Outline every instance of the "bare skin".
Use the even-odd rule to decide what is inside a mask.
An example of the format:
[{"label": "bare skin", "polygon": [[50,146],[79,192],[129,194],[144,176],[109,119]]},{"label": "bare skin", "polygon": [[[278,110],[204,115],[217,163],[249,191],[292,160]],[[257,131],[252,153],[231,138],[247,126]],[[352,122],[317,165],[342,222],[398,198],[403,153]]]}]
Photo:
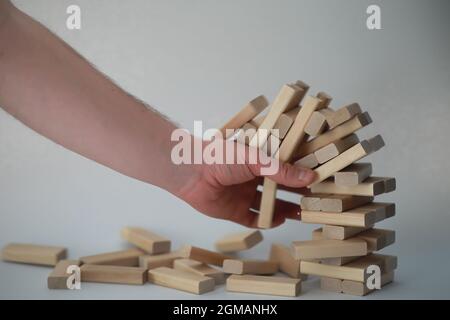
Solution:
[{"label": "bare skin", "polygon": [[[256,227],[257,215],[250,209],[258,209],[261,194],[256,189],[261,177],[261,164],[193,165],[176,165],[171,160],[171,151],[175,143],[170,138],[176,126],[160,114],[124,91],[97,70],[66,44],[37,22],[14,7],[9,1],[0,0],[0,106],[17,119],[37,132],[70,150],[128,176],[160,187],[180,198],[201,212],[211,217],[229,220],[251,227]],[[310,184],[315,176],[311,170],[280,163],[280,170],[269,178],[285,186],[298,189]],[[280,225],[287,218],[298,218],[299,206],[282,200],[277,200],[273,226]],[[249,152],[248,148],[240,145],[239,152]]]}]

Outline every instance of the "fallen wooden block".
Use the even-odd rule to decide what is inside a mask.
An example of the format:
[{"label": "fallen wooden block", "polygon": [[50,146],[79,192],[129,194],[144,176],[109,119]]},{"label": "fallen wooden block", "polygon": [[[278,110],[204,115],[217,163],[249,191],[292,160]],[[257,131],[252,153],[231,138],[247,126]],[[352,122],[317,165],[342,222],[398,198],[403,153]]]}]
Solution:
[{"label": "fallen wooden block", "polygon": [[126,240],[132,244],[148,253],[154,254],[166,253],[170,251],[171,241],[150,231],[141,228],[135,227],[126,227],[122,229],[121,234],[122,238]]},{"label": "fallen wooden block", "polygon": [[381,136],[379,135],[371,139],[364,140],[345,151],[336,157],[315,169],[313,170],[316,174],[316,178],[313,185],[317,184],[331,176],[338,171],[339,171],[353,163],[374,152],[379,149],[380,145],[383,144]]},{"label": "fallen wooden block", "polygon": [[220,239],[215,243],[215,246],[218,251],[225,252],[235,252],[249,249],[260,243],[263,239],[262,233],[258,230],[248,231],[235,233],[227,235]]},{"label": "fallen wooden block", "polygon": [[94,255],[81,257],[80,260],[82,264],[99,265],[127,266],[134,267],[139,265],[139,256],[146,254],[139,249],[134,248],[130,249],[112,252]]},{"label": "fallen wooden block", "polygon": [[[375,289],[368,289],[368,288],[366,283],[347,280],[343,280],[341,284],[342,292],[342,293],[347,294],[359,296],[363,296],[375,291],[377,290]],[[394,271],[389,271],[391,272],[386,272],[381,275],[380,283],[381,287],[382,287],[394,281]]]},{"label": "fallen wooden block", "polygon": [[247,293],[260,294],[295,297],[301,292],[301,280],[289,278],[270,276],[244,275],[231,275],[226,282],[226,287],[227,291]]},{"label": "fallen wooden block", "polygon": [[335,184],[333,180],[328,180],[317,183],[311,186],[311,192],[314,193],[341,194],[351,195],[368,196],[375,196],[383,193],[390,192],[395,190],[395,178],[379,177],[370,177],[366,179],[366,180],[359,184],[354,186],[342,186]]},{"label": "fallen wooden block", "polygon": [[69,289],[67,282],[71,274],[67,272],[69,266],[80,266],[80,260],[60,260],[52,271],[48,276],[47,281],[48,289]]},{"label": "fallen wooden block", "polygon": [[324,225],[322,228],[322,233],[324,238],[327,239],[331,239],[342,240],[350,238],[368,229],[364,227],[337,226],[333,225]]},{"label": "fallen wooden block", "polygon": [[180,250],[180,254],[182,257],[202,262],[208,264],[214,265],[222,267],[224,260],[229,259],[234,259],[227,255],[220,253],[204,249],[192,246],[185,246]]},{"label": "fallen wooden block", "polygon": [[300,159],[295,162],[295,165],[312,169],[318,166],[319,164],[319,163],[314,153],[312,153]]},{"label": "fallen wooden block", "polygon": [[206,264],[194,260],[186,259],[178,259],[173,262],[174,269],[193,273],[201,276],[213,278],[216,285],[225,283],[226,275],[225,273],[221,271],[209,266]]},{"label": "fallen wooden block", "polygon": [[246,123],[238,132],[236,137],[236,141],[239,143],[248,145],[250,141],[256,133],[257,129],[257,127],[253,126],[254,125],[250,123]]},{"label": "fallen wooden block", "polygon": [[273,274],[277,272],[279,267],[277,262],[269,260],[268,261],[260,260],[244,260],[230,259],[226,259],[223,263],[223,270],[225,273],[234,274]]},{"label": "fallen wooden block", "polygon": [[227,138],[231,135],[227,135],[227,129],[231,130],[235,130],[242,127],[245,124],[254,118],[266,108],[269,104],[268,100],[262,95],[261,95],[251,101],[246,105],[234,116],[223,126],[220,130],[224,138]]},{"label": "fallen wooden block", "polygon": [[182,257],[181,253],[178,251],[173,251],[173,252],[155,255],[144,255],[139,257],[139,266],[148,269],[148,270],[153,269],[160,267],[173,267],[174,261],[177,259],[181,259]]},{"label": "fallen wooden block", "polygon": [[270,253],[269,260],[274,261],[278,264],[280,271],[288,275],[293,278],[297,278],[302,280],[306,280],[306,275],[302,275],[300,272],[300,261],[295,259],[292,255],[289,247],[285,246],[281,244],[272,244]]},{"label": "fallen wooden block", "polygon": [[294,258],[302,260],[306,260],[327,258],[355,256],[362,256],[368,254],[368,245],[365,240],[352,238],[347,240],[318,240],[296,241],[292,242],[293,254]]},{"label": "fallen wooden block", "polygon": [[320,198],[320,207],[321,211],[332,212],[341,212],[349,210],[366,204],[372,202],[374,198],[370,196],[365,196],[343,195],[327,195],[329,196],[324,196]]},{"label": "fallen wooden block", "polygon": [[329,119],[329,128],[332,129],[340,125],[354,117],[362,112],[360,107],[358,103],[353,103],[351,104],[343,107],[335,111],[333,115],[334,116]]},{"label": "fallen wooden block", "polygon": [[367,112],[357,115],[350,120],[342,124],[331,130],[327,131],[308,142],[302,145],[298,150],[294,158],[300,158],[312,153],[334,141],[335,141],[349,135],[366,126],[372,122],[371,118]]},{"label": "fallen wooden block", "polygon": [[215,281],[213,278],[202,276],[197,274],[184,271],[177,270],[165,267],[160,267],[148,271],[148,281],[154,284],[166,287],[184,291],[196,294],[201,294],[212,291],[215,285]]},{"label": "fallen wooden block", "polygon": [[97,265],[83,264],[81,267],[81,281],[84,282],[112,283],[121,284],[127,284],[142,285],[146,282],[147,278],[147,271],[145,268],[133,267],[120,266],[102,265]]},{"label": "fallen wooden block", "polygon": [[12,243],[5,246],[2,251],[2,260],[12,262],[31,264],[51,266],[55,266],[59,261],[66,258],[67,254],[67,249],[63,247],[49,246],[38,245],[32,244]]},{"label": "fallen wooden block", "polygon": [[314,152],[314,154],[319,163],[322,164],[336,157],[351,147],[355,145],[359,142],[359,138],[356,134],[352,134],[346,137],[335,141],[325,146]]},{"label": "fallen wooden block", "polygon": [[341,213],[331,212],[325,212],[311,211],[303,210],[301,216],[304,223],[322,224],[331,225],[345,226],[362,227],[370,227],[376,222],[377,218],[376,209],[365,208],[365,206],[346,211]]},{"label": "fallen wooden block", "polygon": [[346,187],[355,186],[361,183],[366,179],[372,175],[372,167],[371,163],[354,163],[349,166],[334,174],[334,181],[336,185]]}]

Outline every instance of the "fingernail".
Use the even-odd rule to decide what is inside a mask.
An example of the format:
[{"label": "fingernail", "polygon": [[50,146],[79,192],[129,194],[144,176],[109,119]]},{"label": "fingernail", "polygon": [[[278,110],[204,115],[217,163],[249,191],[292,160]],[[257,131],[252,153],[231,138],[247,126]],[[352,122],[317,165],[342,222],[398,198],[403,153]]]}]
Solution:
[{"label": "fingernail", "polygon": [[308,181],[312,181],[314,179],[315,173],[311,170],[303,168],[301,168],[299,173],[298,178],[300,180]]}]

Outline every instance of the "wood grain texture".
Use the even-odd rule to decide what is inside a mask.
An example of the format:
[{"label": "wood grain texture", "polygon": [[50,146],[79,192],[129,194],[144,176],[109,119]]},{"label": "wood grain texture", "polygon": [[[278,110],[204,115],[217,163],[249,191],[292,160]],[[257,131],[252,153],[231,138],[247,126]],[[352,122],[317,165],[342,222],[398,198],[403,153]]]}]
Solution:
[{"label": "wood grain texture", "polygon": [[2,248],[2,260],[4,261],[20,263],[40,265],[50,266],[54,266],[61,260],[66,258],[67,254],[67,249],[63,247],[31,244],[17,243],[11,243]]},{"label": "wood grain texture", "polygon": [[194,260],[213,265],[222,267],[224,260],[229,259],[234,259],[227,255],[217,252],[212,251],[205,249],[193,246],[185,246],[180,250],[180,254],[182,257]]},{"label": "wood grain texture", "polygon": [[177,259],[181,259],[182,257],[181,253],[178,251],[174,251],[172,252],[155,255],[144,255],[139,257],[139,266],[148,269],[148,270],[160,267],[173,267],[174,261]]},{"label": "wood grain texture", "polygon": [[118,266],[104,265],[97,265],[83,264],[81,267],[81,281],[84,282],[112,283],[121,284],[125,284],[142,285],[146,282],[147,278],[147,271],[145,268],[135,267]]},{"label": "wood grain texture", "polygon": [[368,244],[364,239],[355,238],[345,240],[318,240],[296,241],[292,242],[293,254],[296,259],[305,260],[353,256],[362,256],[368,254]]},{"label": "wood grain texture", "polygon": [[232,275],[227,279],[226,286],[227,291],[247,293],[272,295],[294,297],[300,294],[301,288],[301,281],[302,280],[282,277],[250,275]]},{"label": "wood grain texture", "polygon": [[173,269],[166,267],[160,267],[148,271],[148,281],[154,284],[187,292],[197,294],[201,294],[212,291],[215,285],[215,281],[213,278],[202,276],[197,274],[179,270]]},{"label": "wood grain texture", "polygon": [[145,254],[142,250],[135,248],[131,249],[123,250],[82,257],[81,256],[80,261],[84,264],[106,265],[121,266],[127,266],[134,267],[139,265],[139,257]]},{"label": "wood grain texture", "polygon": [[377,220],[377,214],[375,208],[368,208],[363,206],[361,207],[346,211],[341,213],[329,212],[323,212],[302,210],[302,222],[306,223],[323,224],[337,225],[342,226],[365,227],[369,227],[373,225]]}]

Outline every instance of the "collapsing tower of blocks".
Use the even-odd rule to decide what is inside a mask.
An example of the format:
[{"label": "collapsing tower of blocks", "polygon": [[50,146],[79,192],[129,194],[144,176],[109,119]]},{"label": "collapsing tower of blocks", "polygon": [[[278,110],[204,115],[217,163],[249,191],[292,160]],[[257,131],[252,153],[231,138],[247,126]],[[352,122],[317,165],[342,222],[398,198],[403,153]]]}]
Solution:
[{"label": "collapsing tower of blocks", "polygon": [[[361,141],[355,132],[373,122],[367,112],[363,112],[358,104],[354,103],[335,110],[330,108],[331,97],[322,91],[314,97],[305,95],[309,88],[304,82],[298,80],[295,84],[285,84],[265,115],[259,116],[269,104],[263,95],[253,100],[221,129],[224,134],[227,129],[241,129],[232,137],[239,142],[259,148],[283,162],[288,162],[313,169],[316,174],[316,180],[309,187],[311,193],[301,199],[301,220],[306,223],[323,224],[322,228],[313,231],[313,240],[292,242],[291,254],[300,264],[300,274],[320,276],[322,290],[358,295],[364,295],[372,291],[374,287],[368,287],[366,283],[372,269],[375,265],[381,273],[378,285],[383,285],[392,281],[397,264],[397,257],[373,253],[393,243],[395,239],[395,231],[373,228],[375,223],[395,215],[395,203],[373,202],[374,196],[396,190],[395,178],[377,177],[372,176],[372,164],[358,161],[383,147],[384,141],[380,135]],[[277,191],[277,184],[269,178],[265,177],[257,227],[270,228],[272,221]]]}]

